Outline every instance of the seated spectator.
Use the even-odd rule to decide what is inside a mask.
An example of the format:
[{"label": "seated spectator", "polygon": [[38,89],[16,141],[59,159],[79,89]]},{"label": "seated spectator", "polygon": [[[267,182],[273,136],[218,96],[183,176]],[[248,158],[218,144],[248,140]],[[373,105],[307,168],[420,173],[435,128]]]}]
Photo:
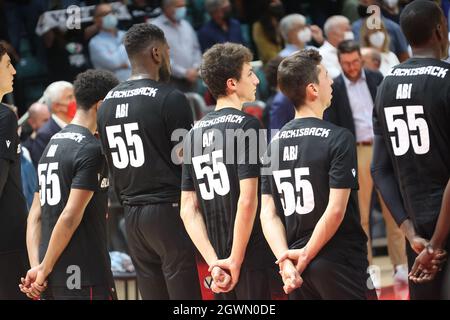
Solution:
[{"label": "seated spectator", "polygon": [[282,39],[279,30],[279,22],[284,15],[284,11],[283,4],[278,0],[264,0],[264,9],[261,18],[253,24],[252,33],[253,40],[256,46],[259,59],[265,64],[271,59],[277,56],[282,49]]},{"label": "seated spectator", "polygon": [[28,137],[35,138],[38,130],[50,119],[50,114],[48,106],[44,104],[39,102],[34,102],[28,109],[28,118],[22,126],[22,130],[20,136],[22,141],[25,141]]},{"label": "seated spectator", "polygon": [[306,19],[303,15],[299,14],[290,14],[281,19],[280,24],[280,32],[283,39],[285,43],[285,47],[278,55],[284,58],[288,56],[293,53],[299,50],[307,48],[315,48],[311,46],[307,46],[307,43],[312,40],[312,32],[310,28],[306,23]]},{"label": "seated spectator", "polygon": [[53,135],[65,127],[70,120],[67,113],[71,104],[75,103],[73,88],[71,83],[64,81],[58,81],[49,85],[44,92],[42,99],[43,102],[50,107],[51,115],[50,119],[38,130],[34,139],[31,137],[23,143],[23,146],[27,148],[31,155],[31,158],[35,167],[36,167],[45,148]]},{"label": "seated spectator", "polygon": [[[384,23],[388,33],[389,33],[391,39],[389,47],[390,47],[390,50],[396,54],[400,62],[405,61],[409,56],[407,47],[408,45],[406,39],[401,30],[399,25],[393,21],[381,15],[381,21]],[[363,22],[367,17],[372,15],[371,11],[367,12],[368,7],[372,5],[378,5],[378,0],[359,0],[358,12],[361,18],[355,21],[352,25],[352,30],[354,34],[356,39],[360,39],[360,31],[362,27]]]},{"label": "seated spectator", "polygon": [[383,16],[389,19],[398,24],[399,24],[400,19],[400,15],[402,11],[403,7],[401,6],[400,5],[398,0],[382,0],[381,3],[381,8]]},{"label": "seated spectator", "polygon": [[74,81],[77,74],[86,70],[90,67],[88,47],[85,40],[84,31],[81,29],[74,29],[58,28],[56,27],[46,32],[42,37],[47,51],[48,62],[47,66],[49,74],[49,81],[51,82],[63,80],[70,82]]},{"label": "seated spectator", "polygon": [[106,3],[96,6],[94,16],[94,22],[101,31],[91,39],[89,43],[89,52],[91,61],[95,69],[103,69],[113,72],[120,81],[125,81],[130,77],[131,73],[130,64],[123,43],[125,32],[117,29],[118,20],[112,9],[111,5]]},{"label": "seated spectator", "polygon": [[326,68],[331,79],[337,77],[342,71],[341,67],[338,60],[337,51],[337,45],[344,40],[353,40],[354,36],[351,30],[350,23],[346,17],[338,15],[334,15],[327,19],[324,25],[324,30],[325,36],[327,40],[324,43],[319,49],[319,51],[322,57],[322,63]]},{"label": "seated spectator", "polygon": [[380,51],[376,49],[371,47],[365,47],[361,48],[361,55],[364,65],[364,67],[372,71],[379,71],[381,64],[381,56]]},{"label": "seated spectator", "polygon": [[392,67],[400,63],[396,55],[389,50],[390,37],[385,27],[383,22],[380,22],[380,29],[370,29],[367,27],[367,23],[363,23],[360,32],[360,45],[364,47],[371,47],[376,49],[380,51],[381,59],[381,63],[379,71],[385,76],[389,71]]},{"label": "seated spectator", "polygon": [[201,60],[201,52],[199,43],[195,32],[191,25],[185,20],[186,12],[186,0],[162,0],[162,6],[163,14],[151,22],[163,30],[168,44],[170,47],[170,54],[172,74],[171,81],[177,88],[184,92],[195,91],[197,85],[198,75],[198,70]]},{"label": "seated spectator", "polygon": [[241,26],[239,21],[231,17],[231,8],[229,0],[205,0],[205,8],[212,19],[204,25],[198,32],[198,36],[202,51],[204,52],[215,44],[218,43],[230,42],[244,44],[241,32]]},{"label": "seated spectator", "polygon": [[152,19],[160,15],[161,11],[159,7],[161,1],[157,0],[132,0],[130,4],[127,7],[128,11],[131,16],[131,20],[121,21],[119,26],[123,28],[124,30],[128,30],[131,26],[135,24],[144,23],[151,19]]}]

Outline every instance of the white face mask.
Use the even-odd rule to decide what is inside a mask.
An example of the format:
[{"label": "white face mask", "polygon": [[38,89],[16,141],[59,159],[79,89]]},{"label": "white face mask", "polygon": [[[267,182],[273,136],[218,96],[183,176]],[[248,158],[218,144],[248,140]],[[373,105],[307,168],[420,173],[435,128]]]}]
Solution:
[{"label": "white face mask", "polygon": [[384,0],[384,3],[390,8],[395,8],[398,4],[398,0]]},{"label": "white face mask", "polygon": [[344,40],[354,40],[354,35],[352,31],[346,31],[344,34]]},{"label": "white face mask", "polygon": [[310,27],[306,27],[304,28],[298,32],[297,36],[299,40],[300,41],[305,44],[311,41],[312,36],[311,31],[309,28]]},{"label": "white face mask", "polygon": [[377,48],[380,49],[382,48],[385,40],[385,34],[381,31],[377,31],[369,36],[369,41],[372,46]]}]

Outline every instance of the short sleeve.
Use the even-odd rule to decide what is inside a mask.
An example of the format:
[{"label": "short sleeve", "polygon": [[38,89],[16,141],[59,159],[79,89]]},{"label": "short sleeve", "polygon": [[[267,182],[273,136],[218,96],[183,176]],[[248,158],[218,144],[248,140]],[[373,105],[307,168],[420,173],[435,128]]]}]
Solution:
[{"label": "short sleeve", "polygon": [[[183,153],[182,178],[181,187],[181,191],[194,191],[195,187],[193,178],[192,173],[192,157],[190,153],[184,152]],[[187,147],[187,144],[190,144],[190,134],[187,134],[184,142],[184,146],[183,149],[185,150],[189,150],[191,149]]]},{"label": "short sleeve", "polygon": [[251,118],[237,134],[237,154],[238,176],[241,181],[243,179],[259,177],[260,173],[261,164],[259,157],[259,141],[260,125],[259,121],[255,118],[251,117]]},{"label": "short sleeve", "polygon": [[8,108],[0,104],[1,111],[0,112],[0,158],[3,159],[13,161],[17,158],[17,120],[13,112],[5,108]]},{"label": "short sleeve", "polygon": [[332,145],[331,160],[329,174],[329,184],[330,188],[334,188],[343,189],[343,188],[358,189],[357,159],[356,154],[356,143],[354,137],[349,130],[344,129],[341,134],[336,137],[335,141],[331,141]]},{"label": "short sleeve", "polygon": [[[189,131],[193,124],[193,115],[188,101],[185,95],[181,92],[177,90],[173,90],[173,91],[169,93],[164,102],[162,109],[163,118],[165,122],[167,136],[171,137],[174,131],[178,129],[183,129]],[[172,141],[173,145],[178,144],[178,141]]]},{"label": "short sleeve", "polygon": [[90,143],[81,148],[78,153],[75,160],[74,171],[74,176],[72,180],[71,188],[76,189],[81,189],[86,190],[97,191],[99,184],[99,178],[102,174],[105,163],[104,157],[101,151],[100,143]]}]

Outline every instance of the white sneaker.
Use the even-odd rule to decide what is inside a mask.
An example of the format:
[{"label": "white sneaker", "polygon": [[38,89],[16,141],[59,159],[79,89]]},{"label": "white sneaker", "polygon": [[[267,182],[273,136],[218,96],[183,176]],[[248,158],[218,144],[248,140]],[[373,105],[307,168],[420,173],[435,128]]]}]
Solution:
[{"label": "white sneaker", "polygon": [[367,280],[367,287],[370,289],[375,289],[378,297],[380,297],[381,291],[381,269],[379,266],[375,265],[370,265],[367,270],[371,278]]},{"label": "white sneaker", "polygon": [[408,269],[406,264],[401,264],[403,265],[397,265],[395,268],[393,279],[394,279],[394,284],[408,284]]}]

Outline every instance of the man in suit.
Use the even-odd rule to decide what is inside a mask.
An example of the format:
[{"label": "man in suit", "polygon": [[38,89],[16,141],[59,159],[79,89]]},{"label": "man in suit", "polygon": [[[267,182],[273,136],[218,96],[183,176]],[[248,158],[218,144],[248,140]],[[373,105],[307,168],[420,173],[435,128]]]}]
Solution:
[{"label": "man in suit", "polygon": [[[359,191],[358,196],[362,227],[369,238],[368,247],[368,257],[370,265],[372,258],[370,241],[369,222],[373,183],[370,171],[370,164],[372,157],[374,136],[372,122],[373,107],[377,89],[383,78],[381,73],[367,69],[363,69],[363,61],[358,43],[352,40],[344,40],[338,46],[338,58],[343,72],[334,80],[333,89],[333,97],[331,105],[324,113],[324,119],[348,129],[355,135],[357,144],[358,172]],[[394,282],[407,285],[407,278],[405,243],[401,230],[397,227],[382,198],[379,196],[383,216],[386,224],[388,243],[388,251],[396,273],[394,277]],[[374,285],[377,286],[376,279]]]},{"label": "man in suit", "polygon": [[49,107],[51,114],[50,119],[38,130],[34,139],[31,137],[23,143],[23,146],[27,148],[30,153],[35,168],[43,152],[51,137],[65,127],[67,123],[69,123],[71,119],[68,115],[69,106],[75,103],[73,88],[71,83],[64,81],[58,81],[52,83],[47,87],[41,100]]}]

